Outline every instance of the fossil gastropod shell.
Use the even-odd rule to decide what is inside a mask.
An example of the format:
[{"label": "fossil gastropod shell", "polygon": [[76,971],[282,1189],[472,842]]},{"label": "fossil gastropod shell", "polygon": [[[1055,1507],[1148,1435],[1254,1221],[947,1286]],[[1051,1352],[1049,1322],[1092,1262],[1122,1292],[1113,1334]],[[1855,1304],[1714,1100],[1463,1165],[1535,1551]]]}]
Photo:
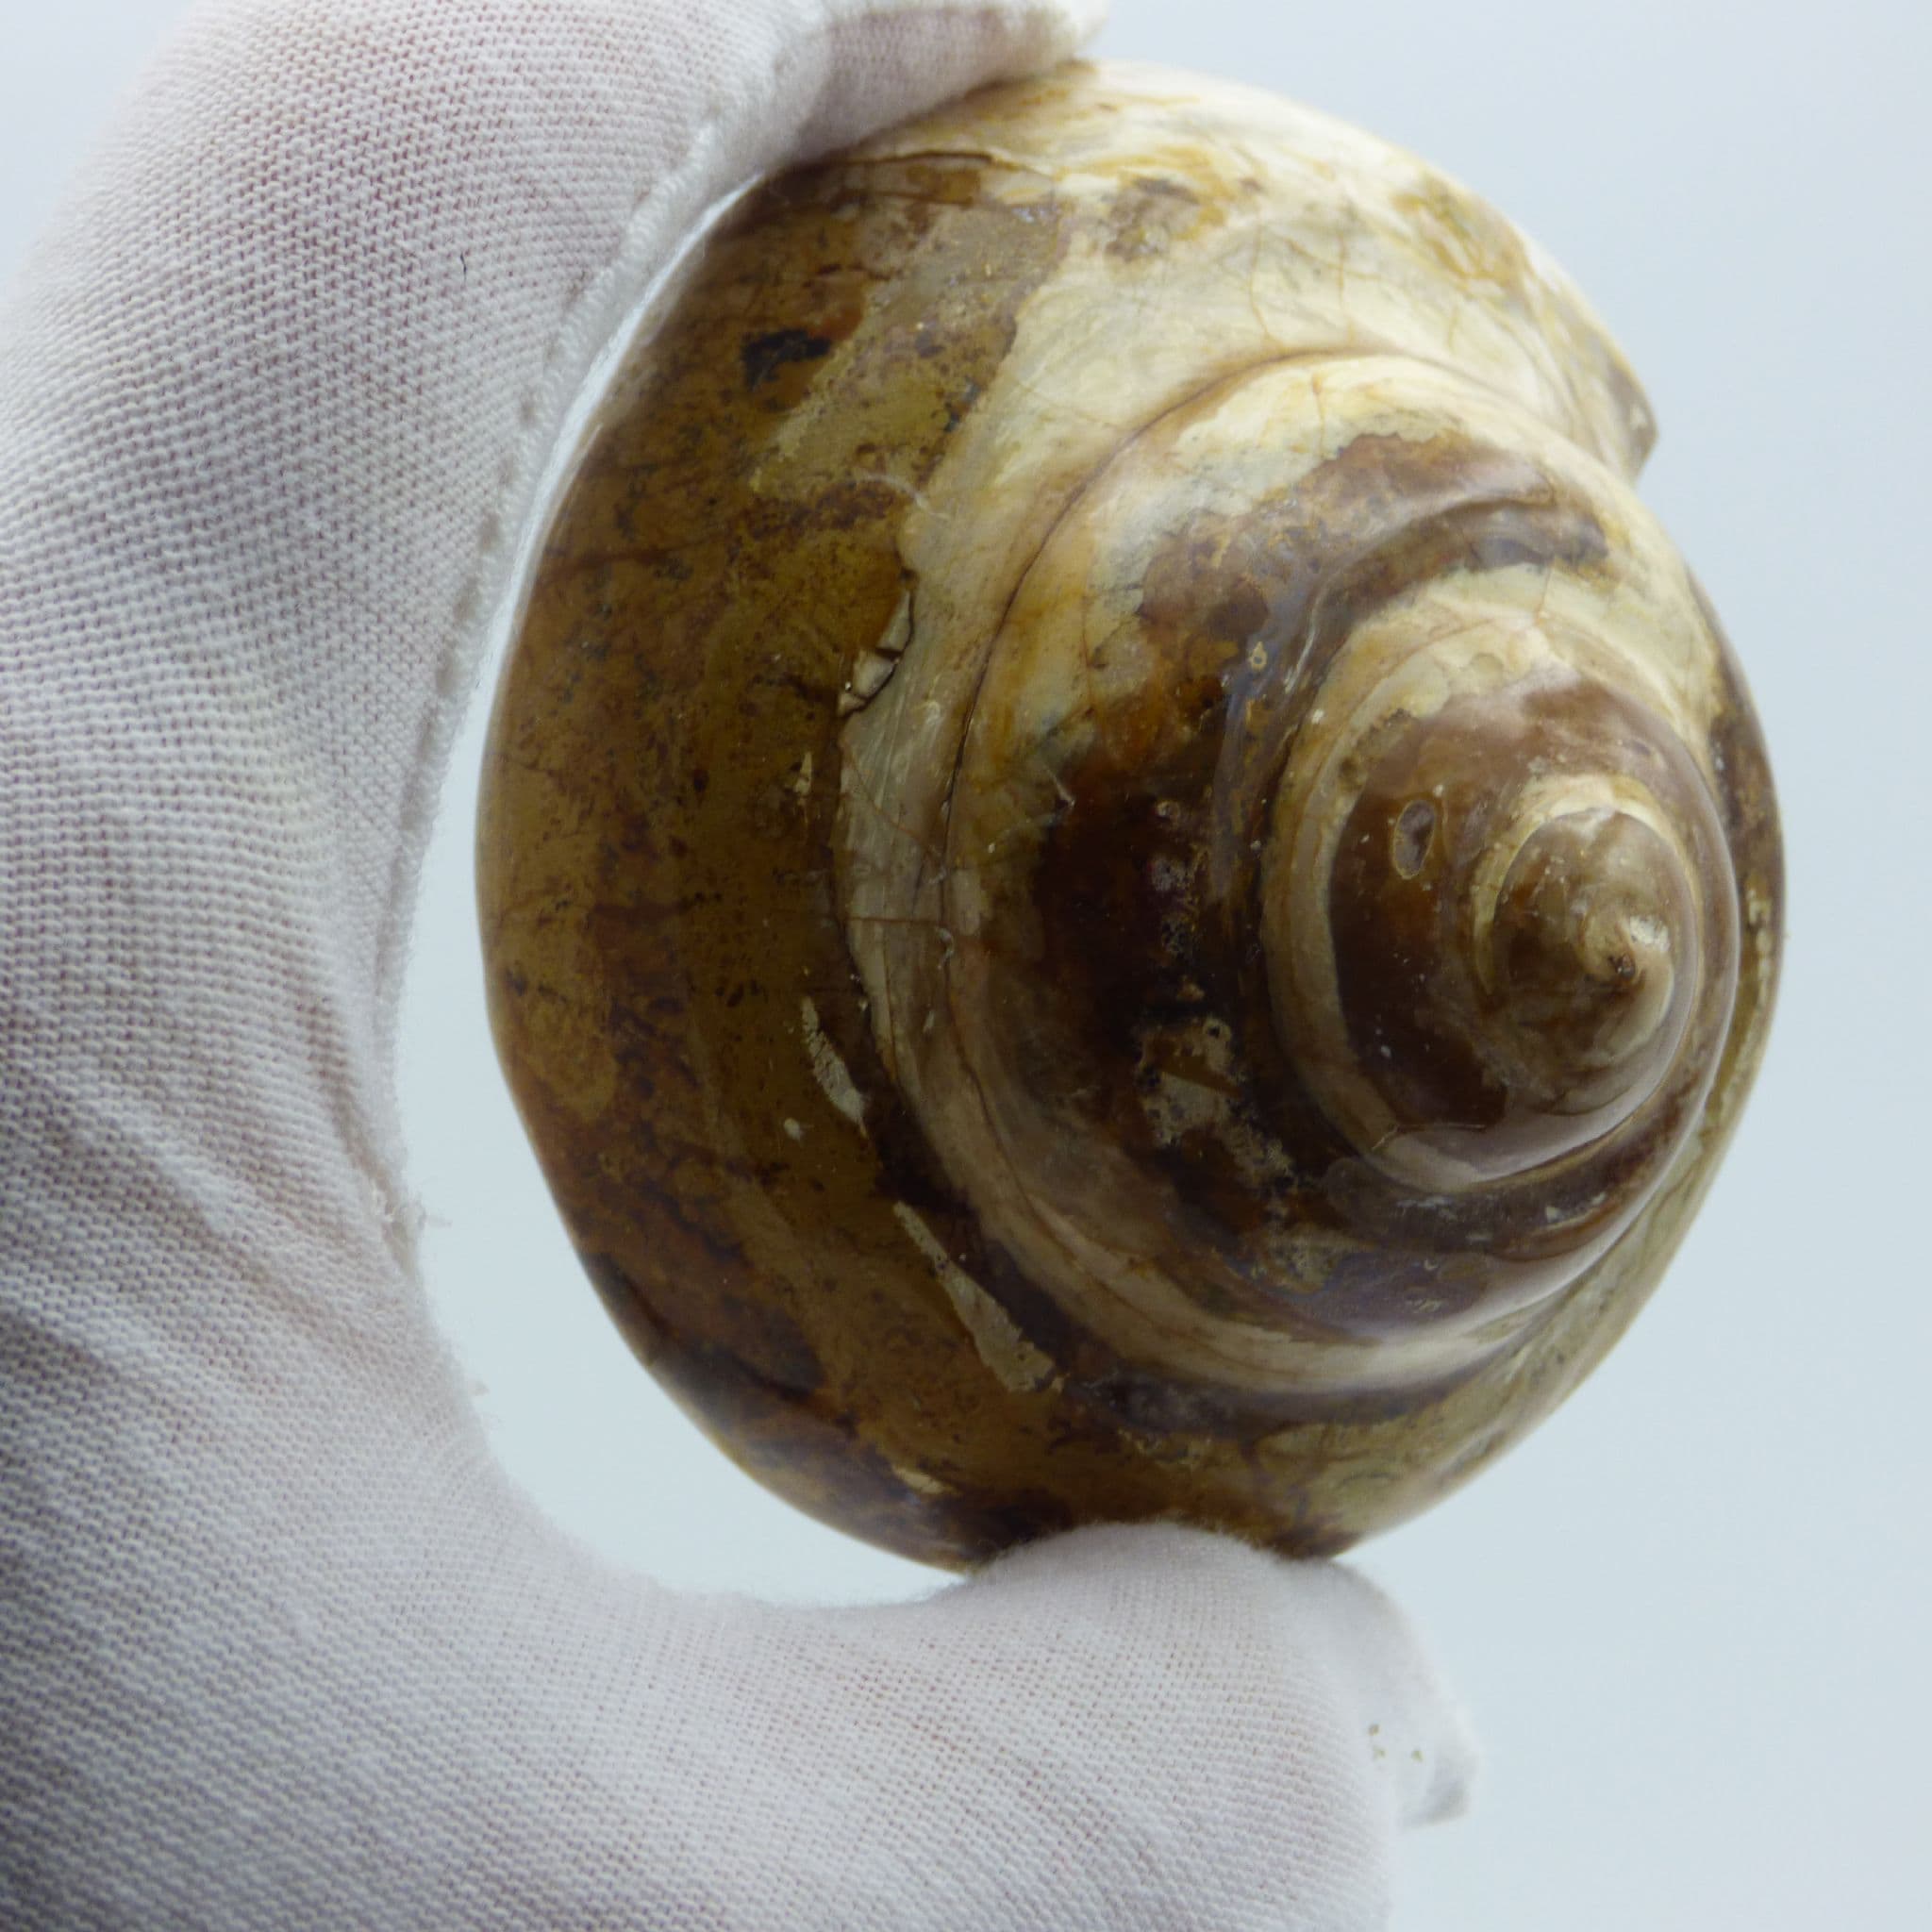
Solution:
[{"label": "fossil gastropod shell", "polygon": [[479,835],[479,892],[494,1031],[512,1089],[583,1261],[638,1353],[734,1457],[808,1510],[912,1556],[954,1565],[1080,1520],[1182,1516],[1295,1552],[1329,1551],[1428,1504],[1535,1423],[1601,1357],[1653,1286],[1710,1175],[1758,1060],[1775,977],[1781,885],[1774,792],[1749,699],[1707,602],[1629,484],[1652,439],[1647,407],[1617,350],[1562,275],[1482,202],[1408,155],[1273,96],[1158,71],[1082,65],[991,92],[759,190],[713,236],[614,386],[551,529],[492,715]]}]

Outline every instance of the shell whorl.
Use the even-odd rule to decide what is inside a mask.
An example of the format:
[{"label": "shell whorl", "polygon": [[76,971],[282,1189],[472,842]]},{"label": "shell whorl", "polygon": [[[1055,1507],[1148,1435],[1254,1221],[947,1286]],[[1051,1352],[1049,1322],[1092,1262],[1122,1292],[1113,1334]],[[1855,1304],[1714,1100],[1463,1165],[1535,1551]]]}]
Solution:
[{"label": "shell whorl", "polygon": [[585,1266],[633,1347],[735,1458],[808,1509],[908,1555],[957,1565],[1071,1523],[1180,1515],[1297,1552],[1330,1551],[1425,1506],[1532,1425],[1598,1360],[1650,1291],[1708,1179],[1758,1062],[1774,984],[1781,891],[1774,799],[1748,697],[1696,585],[1629,487],[1652,432],[1635,380],[1569,283],[1487,206],[1408,155],[1274,97],[1159,71],[1079,66],[982,94],[761,189],[721,225],[625,362],[558,509],[493,710],[477,837],[493,1029],[510,1085]]},{"label": "shell whorl", "polygon": [[[841,881],[880,1050],[956,1188],[1061,1313],[1150,1372],[1234,1388],[1293,1411],[1440,1383],[1490,1357],[1627,1227],[1684,1146],[1724,1038],[1738,962],[1736,896],[1703,742],[1719,645],[1675,554],[1607,460],[1634,415],[1610,355],[1559,408],[1518,369],[1512,395],[1480,355],[1455,366],[1456,307],[1407,306],[1406,341],[1363,341],[1325,283],[1269,310],[1265,340],[1217,341],[1209,375],[1156,369],[1095,396],[1087,348],[1149,301],[1146,265],[1096,234],[1052,285],[1081,287],[1082,333],[1049,311],[1001,369],[1031,434],[955,453],[954,475],[997,465],[1001,494],[923,504],[908,532],[917,582],[889,684],[845,728]],[[1357,197],[1357,266],[1371,271],[1381,234]]]}]

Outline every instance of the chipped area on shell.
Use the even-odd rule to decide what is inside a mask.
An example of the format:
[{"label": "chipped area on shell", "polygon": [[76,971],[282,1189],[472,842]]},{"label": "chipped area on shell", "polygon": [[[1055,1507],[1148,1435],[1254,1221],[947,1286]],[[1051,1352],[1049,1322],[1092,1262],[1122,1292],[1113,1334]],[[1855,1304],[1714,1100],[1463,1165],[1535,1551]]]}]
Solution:
[{"label": "chipped area on shell", "polygon": [[1249,1185],[1262,1189],[1293,1184],[1297,1178],[1296,1166],[1279,1143],[1241,1116],[1232,1106],[1234,1062],[1231,1032],[1224,1021],[1206,1015],[1168,1028],[1143,1030],[1140,1066],[1144,1079],[1139,1083],[1141,1107],[1157,1142],[1163,1147],[1179,1147],[1189,1136],[1208,1129],[1233,1155]]},{"label": "chipped area on shell", "polygon": [[891,1459],[889,1465],[897,1478],[919,1495],[937,1498],[955,1494],[955,1486],[928,1471],[912,1464]]},{"label": "chipped area on shell", "polygon": [[1034,1391],[1052,1381],[1056,1373],[1052,1359],[1028,1341],[994,1297],[961,1269],[918,1212],[905,1203],[896,1203],[893,1214],[929,1262],[983,1361],[1004,1386],[1016,1391]]},{"label": "chipped area on shell", "polygon": [[852,1079],[848,1067],[825,1035],[815,1002],[808,995],[801,999],[801,1025],[804,1041],[817,1083],[835,1109],[863,1133],[867,1101]]},{"label": "chipped area on shell", "polygon": [[1141,1105],[1158,1143],[1171,1147],[1194,1131],[1224,1124],[1229,1118],[1232,1059],[1230,1032],[1225,1023],[1213,1017],[1204,1017],[1142,1040],[1141,1066],[1154,1077],[1143,1086]]},{"label": "chipped area on shell", "polygon": [[1774,907],[1760,886],[1754,882],[1746,891],[1746,928],[1749,936],[1753,967],[1758,982],[1760,997],[1768,1003],[1776,981],[1779,957],[1779,935]]},{"label": "chipped area on shell", "polygon": [[860,658],[852,674],[850,688],[851,695],[861,703],[868,701],[877,693],[895,668],[896,658],[874,650]]}]

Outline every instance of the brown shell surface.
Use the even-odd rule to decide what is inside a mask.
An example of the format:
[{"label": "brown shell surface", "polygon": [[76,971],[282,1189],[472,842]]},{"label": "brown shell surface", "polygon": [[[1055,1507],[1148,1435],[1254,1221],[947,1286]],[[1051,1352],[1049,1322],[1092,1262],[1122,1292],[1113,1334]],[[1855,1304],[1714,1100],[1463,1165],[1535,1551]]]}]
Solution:
[{"label": "brown shell surface", "polygon": [[[758,190],[724,221],[622,369],[550,528],[494,704],[478,829],[479,908],[492,1027],[510,1088],[585,1270],[638,1357],[741,1468],[824,1521],[913,1557],[955,1568],[1079,1522],[1183,1518],[1291,1553],[1329,1553],[1425,1507],[1532,1427],[1602,1358],[1653,1288],[1709,1180],[1759,1058],[1774,984],[1782,883],[1772,783],[1745,690],[1701,599],[1693,670],[1656,702],[1697,737],[1658,785],[1700,788],[1724,851],[1677,894],[1717,891],[1724,986],[1672,1024],[1709,1034],[1701,1071],[1640,1114],[1615,1158],[1643,1192],[1614,1214],[1566,1146],[1550,1220],[1574,1224],[1570,1272],[1545,1288],[1523,1195],[1464,1217],[1449,1263],[1410,1257],[1407,1182],[1354,1157],[1272,1045],[1250,1074],[1202,1070],[1200,1041],[1271,1025],[1260,968],[1266,814],[1299,810],[1278,763],[1310,742],[1307,696],[1271,710],[1241,680],[1340,625],[1424,621],[1383,575],[1454,567],[1459,591],[1540,559],[1605,608],[1622,595],[1619,490],[1650,441],[1637,385],[1565,282],[1483,204],[1418,162],[1316,117],[1168,75],[1080,66],[1004,89]],[[1245,369],[1423,354],[1397,316],[1421,307],[1434,335],[1472,344],[1474,400],[1439,439],[1334,429],[1284,508],[1245,508],[1236,454],[1214,457],[1213,498],[1132,567],[1110,564],[1102,473],[1122,450],[1167,462]],[[1042,1191],[1093,1183],[1173,1277],[1197,1267],[1215,1337],[1269,1330],[1320,1373],[1217,1373],[1141,1341],[1157,1288],[1120,1319],[1046,1289],[1036,1250],[960,1176],[946,1149],[992,1131],[1037,1154]],[[1112,684],[1076,743],[1016,760],[998,720],[1052,702],[1054,600],[1032,562],[1057,546],[1072,582],[1109,584],[1170,685]],[[1219,1093],[1223,1116],[1284,1121],[1274,1154],[1195,1131],[1155,1144],[1140,1089],[1170,1075]],[[1346,809],[1374,828],[1374,892],[1429,884],[1406,790],[1368,779]],[[947,825],[981,824],[941,782],[981,774],[1021,804],[966,908]],[[941,1049],[1014,1069],[1014,1097],[956,1130],[940,1091]],[[1119,275],[1124,306],[1083,336],[1058,316],[1071,282]],[[1311,605],[1311,541],[1389,524]],[[1178,928],[1153,891],[1225,850],[1224,874]],[[1290,1293],[1257,1263],[1303,1233],[1327,1259]],[[1444,756],[1414,719],[1385,734],[1404,786]],[[982,1032],[934,1030],[906,1002],[930,986],[937,1005],[985,1002]],[[1365,965],[1337,1025],[1405,1001]],[[1516,1286],[1452,1307],[1489,1245]],[[1335,408],[1387,408],[1391,383],[1338,374]],[[1497,446],[1507,410],[1543,425],[1527,458]],[[1211,313],[1171,312],[1192,249]],[[1615,726],[1651,756],[1650,711],[1618,697]],[[1334,946],[1375,949],[1338,895]],[[1275,762],[1244,776],[1231,719]],[[1394,491],[1436,505],[1413,528],[1388,508]],[[1018,635],[956,659],[956,633]],[[1210,1020],[1174,1007],[1225,996]]]}]

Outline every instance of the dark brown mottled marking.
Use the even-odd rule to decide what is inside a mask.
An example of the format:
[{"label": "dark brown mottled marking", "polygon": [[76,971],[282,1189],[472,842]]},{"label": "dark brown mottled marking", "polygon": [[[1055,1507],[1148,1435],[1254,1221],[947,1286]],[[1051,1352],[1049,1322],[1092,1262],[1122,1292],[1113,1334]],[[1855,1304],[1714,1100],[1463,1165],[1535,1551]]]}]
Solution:
[{"label": "dark brown mottled marking", "polygon": [[755,391],[771,379],[785,364],[817,359],[828,355],[833,345],[830,336],[813,334],[796,327],[783,327],[746,340],[740,348],[746,390]]}]

